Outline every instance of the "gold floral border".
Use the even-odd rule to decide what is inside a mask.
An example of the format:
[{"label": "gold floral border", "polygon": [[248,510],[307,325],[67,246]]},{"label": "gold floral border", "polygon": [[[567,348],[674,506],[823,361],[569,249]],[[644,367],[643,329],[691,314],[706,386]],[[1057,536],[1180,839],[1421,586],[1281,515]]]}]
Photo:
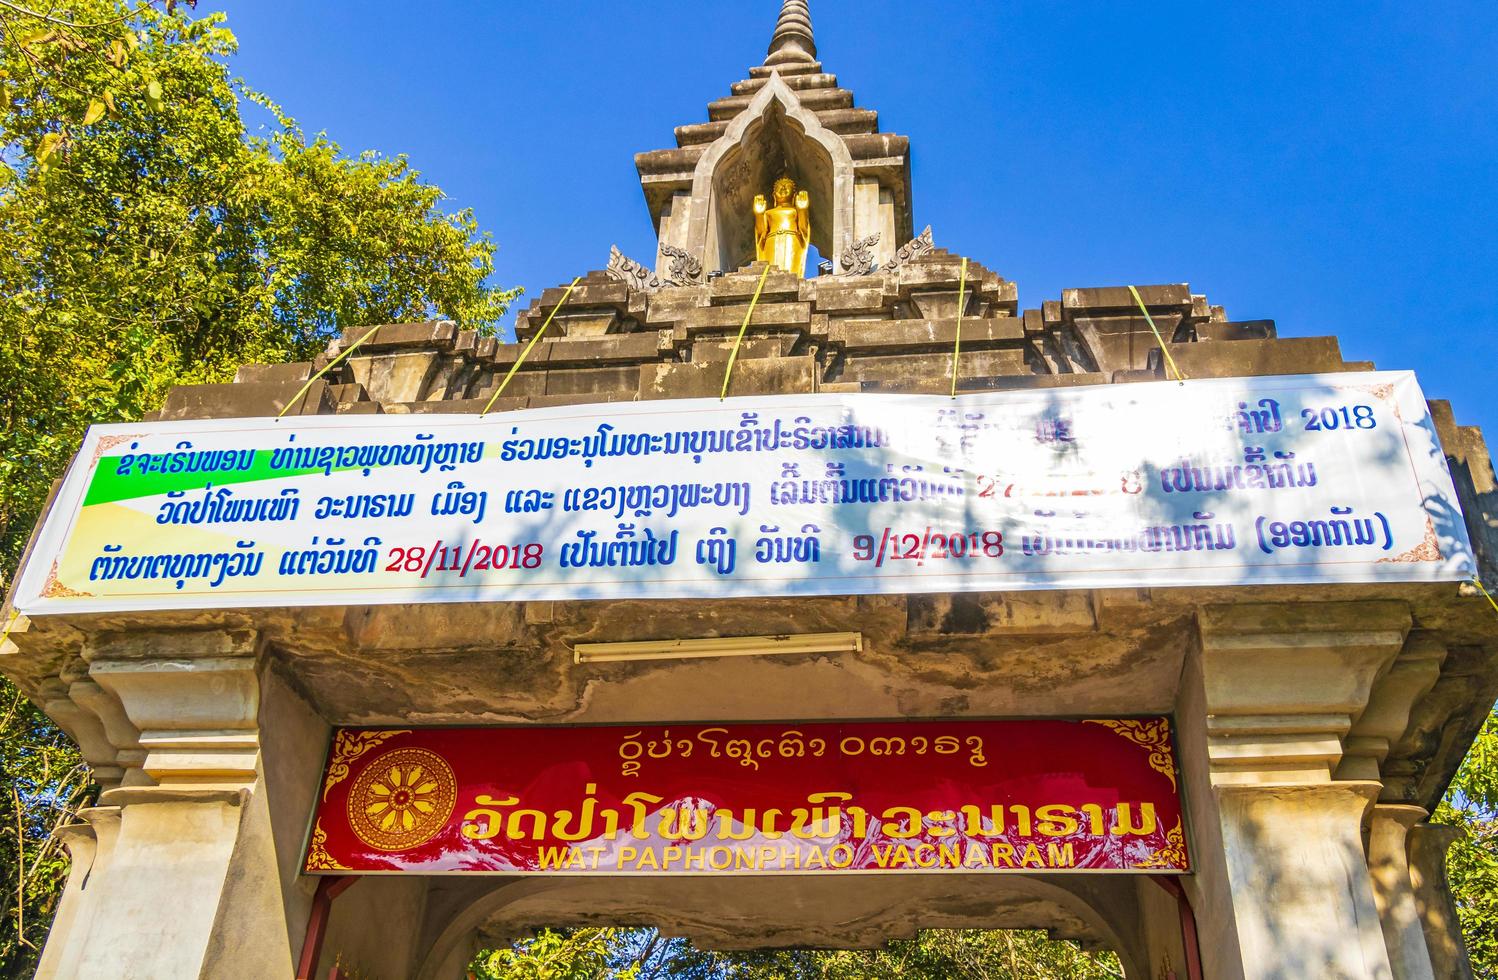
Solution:
[{"label": "gold floral border", "polygon": [[1410,549],[1396,556],[1378,559],[1377,563],[1411,563],[1416,562],[1439,561],[1443,558],[1439,545],[1439,539],[1432,519],[1428,514],[1426,524],[1426,532],[1422,541]]},{"label": "gold floral border", "polygon": [[335,737],[329,760],[322,798],[325,802],[329,792],[336,784],[350,776],[350,764],[395,735],[408,734],[411,730],[390,730],[353,732],[341,729]]},{"label": "gold floral border", "polygon": [[1402,423],[1403,419],[1398,401],[1394,398],[1395,384],[1382,384],[1380,385],[1333,385],[1333,390],[1344,391],[1354,391],[1365,392],[1380,400],[1388,403],[1396,419]]},{"label": "gold floral border", "polygon": [[76,598],[93,597],[93,593],[75,590],[61,583],[58,578],[59,568],[58,560],[54,560],[50,568],[42,590],[42,596],[48,598]]},{"label": "gold floral border", "polygon": [[1164,868],[1185,870],[1189,867],[1181,821],[1177,819],[1175,826],[1166,835],[1167,844],[1134,866],[1137,868]]},{"label": "gold floral border", "polygon": [[1170,780],[1173,791],[1178,787],[1171,747],[1169,724],[1168,719],[1161,718],[1149,720],[1129,719],[1086,719],[1084,723],[1103,725],[1137,745],[1149,751],[1148,763],[1151,769],[1164,775]]},{"label": "gold floral border", "polygon": [[102,458],[106,452],[121,444],[137,439],[136,435],[116,435],[112,436],[101,436],[97,444],[94,459],[95,463]]},{"label": "gold floral border", "polygon": [[327,833],[322,827],[320,817],[315,825],[306,860],[305,871],[340,871],[351,870],[337,861],[326,849]]}]

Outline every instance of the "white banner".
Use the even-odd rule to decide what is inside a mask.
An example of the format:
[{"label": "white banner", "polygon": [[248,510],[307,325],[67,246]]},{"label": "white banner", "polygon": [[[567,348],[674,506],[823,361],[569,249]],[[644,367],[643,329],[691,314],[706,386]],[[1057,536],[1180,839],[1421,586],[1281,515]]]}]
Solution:
[{"label": "white banner", "polygon": [[1327,582],[1456,581],[1473,575],[1474,560],[1445,460],[1416,379],[1407,371],[1090,386],[960,396],[797,395],[591,405],[493,414],[212,420],[93,427],[68,475],[19,583],[15,605],[26,614],[224,607],[485,601],[755,596]]}]

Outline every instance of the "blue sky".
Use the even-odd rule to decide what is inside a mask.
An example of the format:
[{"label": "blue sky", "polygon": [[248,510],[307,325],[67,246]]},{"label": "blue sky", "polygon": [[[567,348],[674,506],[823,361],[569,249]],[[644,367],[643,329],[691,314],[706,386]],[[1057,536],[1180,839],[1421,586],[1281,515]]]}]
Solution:
[{"label": "blue sky", "polygon": [[[932,224],[936,241],[1017,282],[1022,307],[1036,307],[1068,287],[1186,281],[1236,319],[1275,318],[1283,335],[1337,334],[1346,358],[1417,370],[1429,397],[1452,399],[1462,424],[1481,424],[1498,439],[1498,404],[1491,395],[1498,326],[1498,5],[1492,2],[1081,3],[865,0],[857,5],[810,0],[820,58],[862,106],[879,110],[882,129],[911,137],[916,228]],[[673,145],[672,127],[706,120],[706,106],[763,59],[779,0],[537,3],[222,0],[242,44],[235,71],[284,105],[310,131],[325,130],[348,151],[402,152],[459,207],[471,207],[500,245],[496,281],[532,292],[604,266],[610,244],[647,261],[655,241],[633,164],[633,153]]]}]

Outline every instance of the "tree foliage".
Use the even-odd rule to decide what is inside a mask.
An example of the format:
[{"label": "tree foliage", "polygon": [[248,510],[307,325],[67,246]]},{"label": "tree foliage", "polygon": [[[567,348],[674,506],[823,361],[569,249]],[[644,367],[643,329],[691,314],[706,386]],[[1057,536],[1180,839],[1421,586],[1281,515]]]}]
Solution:
[{"label": "tree foliage", "polygon": [[0,976],[27,976],[44,941],[67,871],[67,855],[53,831],[69,822],[89,791],[89,775],[75,745],[12,686],[0,685],[0,893],[3,897],[4,926],[0,928]]},{"label": "tree foliage", "polygon": [[[365,153],[350,159],[326,136],[307,137],[272,101],[234,81],[226,64],[237,44],[220,13],[197,17],[152,6],[125,8],[110,0],[54,1],[45,21],[0,5],[0,75],[5,93],[0,133],[0,399],[6,413],[0,439],[0,523],[5,556],[12,564],[49,488],[90,423],[133,419],[156,407],[173,384],[228,380],[237,364],[306,358],[346,326],[441,316],[489,332],[516,293],[487,285],[495,247],[468,212],[444,213],[441,191],[421,179],[404,158]],[[248,131],[245,114],[265,119],[265,136]],[[97,25],[69,30],[58,22]]]},{"label": "tree foliage", "polygon": [[624,930],[587,928],[570,931],[542,930],[533,938],[516,943],[512,947],[485,952],[473,965],[479,976],[520,980],[635,980],[639,971],[632,967],[614,968],[613,947]]},{"label": "tree foliage", "polygon": [[1434,820],[1461,828],[1467,836],[1453,845],[1448,853],[1448,874],[1475,974],[1483,978],[1498,978],[1498,708],[1492,710],[1451,785],[1446,798],[1435,813]]},{"label": "tree foliage", "polygon": [[[45,6],[0,0],[0,412],[0,583],[8,581],[49,491],[91,423],[133,420],[156,408],[174,384],[227,381],[238,364],[305,359],[350,325],[442,317],[490,333],[516,293],[488,285],[495,248],[468,211],[446,212],[440,190],[422,180],[403,157],[347,156],[325,135],[309,137],[272,102],[234,79],[227,64],[237,45],[221,14],[198,15],[173,0],[126,5],[115,0],[49,0]],[[26,975],[33,964],[66,871],[66,856],[51,831],[70,820],[85,791],[86,772],[73,745],[9,684],[0,679],[0,909],[0,976]]]},{"label": "tree foliage", "polygon": [[1050,940],[1041,932],[994,930],[928,930],[911,939],[896,939],[880,950],[848,951],[787,950],[756,952],[711,952],[698,950],[685,939],[664,937],[655,929],[587,929],[569,931],[543,930],[533,938],[503,949],[481,953],[471,968],[481,980],[717,980],[1118,980],[1124,973],[1114,953],[1089,953],[1070,941]]}]

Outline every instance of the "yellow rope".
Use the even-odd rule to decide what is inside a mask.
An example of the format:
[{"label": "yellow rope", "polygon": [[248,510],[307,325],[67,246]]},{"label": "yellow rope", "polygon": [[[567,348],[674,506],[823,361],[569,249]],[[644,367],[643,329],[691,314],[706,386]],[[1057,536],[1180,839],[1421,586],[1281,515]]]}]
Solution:
[{"label": "yellow rope", "polygon": [[511,367],[480,415],[487,414],[495,402],[500,397],[515,374],[526,359],[535,345],[544,333],[552,320],[565,303],[573,290],[582,277],[575,277],[559,301],[546,318],[541,327],[532,338],[519,357]]},{"label": "yellow rope", "polygon": [[1179,371],[1161,335],[1135,286],[1129,284],[1128,288],[1147,322],[1161,350],[1167,369],[1167,374],[1174,380],[1181,381],[1185,380],[1185,376]]},{"label": "yellow rope", "polygon": [[965,287],[967,264],[967,260],[964,256],[961,260],[956,322],[956,335],[955,339],[951,381],[951,397],[955,399],[957,391],[958,368],[960,356],[961,328],[965,296]]},{"label": "yellow rope", "polygon": [[331,369],[377,332],[381,325],[376,325],[351,345],[334,358],[320,370],[313,374],[296,394],[276,416],[279,419],[308,392],[312,385]]},{"label": "yellow rope", "polygon": [[1488,600],[1496,612],[1498,612],[1498,603],[1483,585],[1479,579],[1474,576],[1472,580],[1474,584]]},{"label": "yellow rope", "polygon": [[20,616],[19,610],[13,610],[10,619],[3,633],[0,633],[0,647],[3,647],[4,642],[7,640],[18,620]]},{"label": "yellow rope", "polygon": [[720,394],[720,401],[724,400],[729,387],[732,371],[744,336],[759,298],[771,265],[767,263],[761,274],[728,360]]}]

